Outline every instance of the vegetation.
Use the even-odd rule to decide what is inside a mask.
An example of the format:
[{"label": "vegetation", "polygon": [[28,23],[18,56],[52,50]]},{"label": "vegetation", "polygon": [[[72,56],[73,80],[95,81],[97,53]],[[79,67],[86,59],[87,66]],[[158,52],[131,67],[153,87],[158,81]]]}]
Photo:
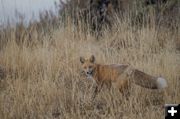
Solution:
[{"label": "vegetation", "polygon": [[[77,24],[72,16],[67,13],[61,12],[62,17],[56,17],[52,15],[49,19],[42,16],[41,22],[33,22],[27,27],[20,23],[15,27],[7,27],[0,30],[0,74],[6,73],[6,77],[2,79],[0,76],[0,117],[3,119],[25,118],[30,119],[52,118],[67,119],[71,118],[76,119],[86,118],[120,119],[118,118],[129,119],[157,119],[164,118],[164,112],[163,105],[166,103],[180,103],[180,73],[180,55],[178,47],[179,39],[179,31],[180,25],[177,19],[170,23],[172,27],[156,23],[156,12],[152,11],[147,12],[148,19],[140,21],[141,24],[132,25],[133,14],[127,14],[122,16],[117,14],[113,16],[113,23],[110,28],[106,27],[101,27],[101,36],[97,39],[96,35],[92,34],[91,24],[80,20]],[[164,90],[150,90],[133,85],[128,98],[124,97],[116,90],[112,88],[110,91],[103,88],[93,102],[91,98],[94,88],[91,81],[80,75],[80,67],[79,56],[90,56],[92,54],[96,55],[98,63],[106,64],[117,63],[127,63],[154,76],[163,76],[168,82],[169,87]],[[144,9],[141,13],[145,14]],[[165,18],[161,15],[160,19]]]}]

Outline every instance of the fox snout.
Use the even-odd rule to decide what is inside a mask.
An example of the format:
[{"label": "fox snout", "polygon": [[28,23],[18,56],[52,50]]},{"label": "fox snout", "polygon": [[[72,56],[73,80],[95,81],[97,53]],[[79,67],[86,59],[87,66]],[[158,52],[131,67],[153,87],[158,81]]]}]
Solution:
[{"label": "fox snout", "polygon": [[84,71],[86,75],[92,75],[93,73],[93,69],[89,69],[89,68],[85,70]]}]

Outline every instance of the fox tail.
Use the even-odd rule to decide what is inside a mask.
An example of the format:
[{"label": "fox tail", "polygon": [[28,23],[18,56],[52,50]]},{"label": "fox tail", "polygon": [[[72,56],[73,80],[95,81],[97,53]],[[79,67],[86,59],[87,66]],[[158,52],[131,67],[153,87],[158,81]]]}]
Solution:
[{"label": "fox tail", "polygon": [[134,83],[141,86],[146,88],[157,89],[163,89],[167,87],[167,85],[168,87],[167,82],[164,78],[160,77],[155,77],[145,73],[139,70],[135,69],[133,72],[132,78]]}]

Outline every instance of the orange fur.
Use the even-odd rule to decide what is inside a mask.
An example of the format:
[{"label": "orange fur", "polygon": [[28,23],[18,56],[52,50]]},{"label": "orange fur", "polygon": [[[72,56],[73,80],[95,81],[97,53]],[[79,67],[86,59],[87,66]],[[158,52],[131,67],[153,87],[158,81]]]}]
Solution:
[{"label": "orange fur", "polygon": [[91,79],[95,80],[98,85],[103,84],[101,83],[109,85],[110,88],[112,85],[119,89],[122,93],[123,91],[128,89],[130,85],[128,84],[133,83],[134,83],[143,87],[153,89],[161,89],[166,87],[167,85],[166,80],[160,77],[155,77],[147,74],[139,70],[132,68],[130,65],[122,64],[121,65],[117,64],[106,65],[96,64],[95,61],[95,57],[92,55],[90,58],[86,59],[82,57],[80,57],[80,62],[82,63],[82,67],[83,71],[86,75],[88,77]]}]

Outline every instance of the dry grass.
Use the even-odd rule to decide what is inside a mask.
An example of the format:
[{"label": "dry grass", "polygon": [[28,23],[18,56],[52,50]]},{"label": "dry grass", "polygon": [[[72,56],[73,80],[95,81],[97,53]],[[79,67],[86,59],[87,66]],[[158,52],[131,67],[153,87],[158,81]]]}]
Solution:
[{"label": "dry grass", "polygon": [[[8,42],[0,52],[0,64],[8,70],[8,75],[5,79],[0,81],[0,117],[3,119],[32,119],[57,118],[61,119],[70,118],[76,119],[85,118],[89,119],[90,118],[117,119],[121,118],[126,119],[159,119],[164,118],[164,110],[161,106],[165,103],[180,103],[180,73],[180,55],[176,48],[176,42],[179,38],[176,30],[172,31],[167,28],[159,28],[158,31],[152,23],[145,27],[136,29],[127,25],[129,24],[125,20],[117,22],[111,30],[104,30],[104,35],[98,41],[88,32],[84,33],[81,29],[78,32],[75,27],[69,22],[65,27],[61,27],[48,35],[43,35],[35,31],[30,34],[33,39],[32,45],[27,45],[26,39],[23,44],[18,44],[16,37],[14,32],[11,32]],[[91,88],[92,82],[80,76],[80,67],[79,56],[87,56],[93,53],[96,57],[97,61],[103,64],[118,63],[128,63],[137,68],[150,74],[157,76],[162,76],[167,79],[169,86],[165,91],[166,95],[161,91],[145,89],[137,86],[133,86],[130,96],[128,100],[115,90],[113,89],[110,91],[103,89],[93,102],[90,100],[93,88]],[[42,42],[37,42],[41,39]]]}]

